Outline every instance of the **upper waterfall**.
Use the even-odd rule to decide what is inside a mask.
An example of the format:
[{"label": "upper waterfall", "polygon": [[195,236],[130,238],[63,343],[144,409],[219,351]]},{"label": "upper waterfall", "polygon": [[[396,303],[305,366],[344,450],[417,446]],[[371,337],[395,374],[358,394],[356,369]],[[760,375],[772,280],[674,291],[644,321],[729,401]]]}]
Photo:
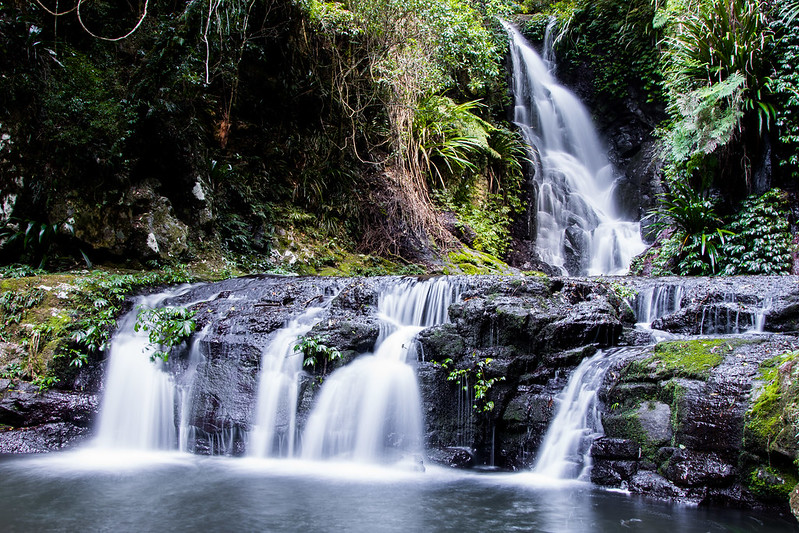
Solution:
[{"label": "upper waterfall", "polygon": [[[536,248],[541,260],[571,275],[623,274],[627,272],[631,259],[646,248],[641,239],[639,223],[621,220],[614,200],[615,172],[608,160],[587,110],[576,96],[556,81],[550,69],[551,61],[544,61],[516,29],[506,24],[511,41],[510,51],[513,71],[512,88],[515,100],[514,119],[525,140],[534,149],[536,197]],[[552,57],[546,50],[545,57]]]}]

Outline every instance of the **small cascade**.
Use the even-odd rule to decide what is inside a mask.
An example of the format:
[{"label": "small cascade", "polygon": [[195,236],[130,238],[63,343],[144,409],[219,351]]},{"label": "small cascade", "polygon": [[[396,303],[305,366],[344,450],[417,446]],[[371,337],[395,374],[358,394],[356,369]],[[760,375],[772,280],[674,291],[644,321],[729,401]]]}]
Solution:
[{"label": "small cascade", "polygon": [[299,383],[299,377],[303,367],[303,355],[294,349],[299,338],[309,332],[320,319],[325,307],[312,307],[277,331],[262,355],[262,366],[258,392],[255,423],[250,435],[248,454],[255,457],[278,456],[287,456],[291,457],[295,455],[297,427],[296,423]]},{"label": "small cascade", "polygon": [[463,375],[458,378],[457,395],[457,420],[458,424],[457,443],[459,447],[467,448],[474,442],[475,432],[475,423],[474,410],[472,406],[474,403],[474,394],[468,382],[468,376]]},{"label": "small cascade", "polygon": [[649,328],[652,322],[657,319],[681,310],[682,300],[685,292],[683,287],[678,284],[659,284],[640,290],[637,295],[631,307],[634,309],[637,323],[642,327]]},{"label": "small cascade", "polygon": [[765,326],[766,316],[768,312],[771,308],[773,304],[773,298],[764,298],[760,306],[755,310],[754,317],[754,328],[750,331],[754,332],[761,333],[765,331]]},{"label": "small cascade", "polygon": [[700,323],[699,335],[709,335],[720,334],[724,335],[746,333],[760,333],[764,331],[766,315],[772,304],[772,298],[766,298],[754,304],[738,300],[736,294],[723,294],[721,302],[707,305],[702,308],[702,317]]},{"label": "small cascade", "polygon": [[195,434],[194,427],[189,424],[190,415],[192,410],[192,403],[195,379],[197,375],[197,368],[202,358],[200,347],[207,335],[210,329],[210,323],[204,329],[192,337],[187,360],[187,368],[176,384],[177,396],[179,403],[178,448],[180,452],[191,452],[189,443],[193,442]]},{"label": "small cascade", "polygon": [[[515,104],[514,119],[526,142],[536,151],[536,246],[540,259],[570,275],[625,274],[631,259],[646,248],[641,239],[639,223],[624,220],[618,215],[614,199],[615,171],[609,163],[587,110],[577,97],[557,82],[552,73],[551,50],[545,47],[544,54],[550,61],[543,60],[515,28],[506,25],[510,38]],[[550,36],[546,41],[550,47],[553,41]]]},{"label": "small cascade", "polygon": [[378,298],[378,312],[381,319],[381,331],[373,354],[364,354],[326,378],[303,435],[302,456],[307,459],[343,459],[365,462],[393,461],[404,458],[416,460],[422,453],[422,416],[420,392],[414,367],[416,356],[416,335],[424,328],[448,321],[448,307],[458,296],[459,288],[448,280],[441,278],[422,282],[407,280],[389,287]]},{"label": "small cascade", "polygon": [[584,359],[572,374],[565,389],[557,398],[558,406],[556,414],[545,435],[533,470],[536,474],[555,479],[588,479],[591,463],[589,451],[594,440],[604,434],[601,422],[600,406],[597,394],[606,372],[616,357],[627,352],[623,349],[605,352],[600,351],[590,358]]},{"label": "small cascade", "polygon": [[557,39],[555,30],[557,26],[557,21],[556,17],[551,17],[546,27],[543,50],[543,59],[547,68],[551,75],[555,75],[556,71],[556,61],[554,53],[554,46]]},{"label": "small cascade", "polygon": [[109,365],[104,386],[105,391],[100,412],[96,446],[103,448],[149,450],[160,450],[175,449],[177,442],[175,413],[176,387],[173,377],[166,370],[166,365],[162,360],[151,361],[149,356],[155,349],[149,342],[147,332],[134,330],[139,305],[152,308],[160,305],[167,299],[186,291],[186,287],[173,291],[137,298],[133,309],[122,318],[109,348]]}]

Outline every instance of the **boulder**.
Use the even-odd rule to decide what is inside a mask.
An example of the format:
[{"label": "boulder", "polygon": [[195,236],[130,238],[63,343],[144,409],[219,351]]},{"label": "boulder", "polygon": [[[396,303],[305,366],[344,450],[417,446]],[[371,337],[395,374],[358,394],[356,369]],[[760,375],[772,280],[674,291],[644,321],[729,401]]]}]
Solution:
[{"label": "boulder", "polygon": [[712,452],[699,452],[679,449],[671,456],[665,469],[665,477],[677,485],[685,487],[710,486],[722,486],[727,485],[735,479],[736,470],[734,466],[721,460],[719,456]]}]

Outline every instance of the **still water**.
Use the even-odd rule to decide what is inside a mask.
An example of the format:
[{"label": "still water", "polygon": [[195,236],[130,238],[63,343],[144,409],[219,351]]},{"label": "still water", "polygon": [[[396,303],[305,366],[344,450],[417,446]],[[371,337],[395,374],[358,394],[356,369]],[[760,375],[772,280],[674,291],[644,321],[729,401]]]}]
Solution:
[{"label": "still water", "polygon": [[799,532],[795,520],[729,509],[707,509],[660,503],[620,493],[601,491],[586,483],[545,481],[533,474],[482,474],[430,468],[425,472],[418,472],[328,463],[254,459],[206,458],[183,454],[137,455],[86,450],[36,457],[4,457],[0,461],[0,532],[56,531],[203,531],[402,532],[459,531],[611,532],[636,531],[673,533],[738,531]]}]

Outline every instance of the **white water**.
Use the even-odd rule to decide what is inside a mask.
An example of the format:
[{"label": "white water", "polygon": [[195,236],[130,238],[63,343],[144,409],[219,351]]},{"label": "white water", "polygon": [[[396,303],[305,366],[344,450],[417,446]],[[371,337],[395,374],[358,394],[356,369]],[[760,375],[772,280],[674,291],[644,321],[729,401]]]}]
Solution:
[{"label": "white water", "polygon": [[255,424],[251,433],[248,454],[255,457],[278,456],[295,456],[297,426],[296,422],[299,382],[299,377],[303,369],[303,354],[294,350],[299,338],[307,333],[320,320],[324,307],[313,307],[308,309],[300,316],[292,320],[283,328],[277,331],[262,355],[262,366],[258,392]]},{"label": "white water", "polygon": [[588,480],[591,464],[589,452],[593,441],[604,434],[601,419],[600,406],[597,393],[603,381],[606,372],[615,357],[622,350],[618,350],[610,354],[600,351],[590,358],[583,360],[570,377],[567,386],[557,397],[557,411],[544,437],[533,471],[537,474],[554,479],[571,479]]},{"label": "white water", "polygon": [[178,448],[180,452],[190,452],[190,443],[194,434],[194,427],[189,424],[190,417],[193,405],[194,385],[197,372],[197,368],[202,358],[201,349],[201,344],[207,335],[210,328],[210,322],[204,329],[192,337],[188,355],[187,368],[176,385],[179,403]]},{"label": "white water", "polygon": [[[622,220],[616,212],[614,193],[615,172],[608,161],[588,112],[577,97],[556,81],[547,65],[515,28],[506,25],[510,38],[515,104],[514,119],[527,143],[538,152],[535,179],[537,187],[536,247],[541,259],[571,275],[625,274],[632,259],[646,248],[641,239],[639,223]],[[545,57],[552,57],[548,50],[544,50]]]},{"label": "white water", "polygon": [[700,324],[700,335],[715,334],[761,333],[764,331],[766,316],[772,305],[772,298],[766,298],[754,305],[737,301],[736,294],[724,294],[720,303],[703,306]]},{"label": "white water", "polygon": [[365,354],[326,378],[303,435],[302,457],[306,459],[343,459],[369,463],[402,459],[419,460],[423,452],[421,399],[414,365],[416,357],[415,336],[424,328],[447,322],[447,308],[458,296],[458,289],[446,279],[436,279],[423,282],[407,281],[393,285],[379,296],[378,310],[381,321],[381,332],[373,354]]},{"label": "white water", "polygon": [[157,307],[165,300],[188,289],[184,287],[172,292],[166,292],[137,299],[134,308],[122,318],[109,348],[109,365],[104,385],[105,390],[99,416],[98,433],[95,442],[96,447],[111,449],[162,450],[175,449],[177,441],[175,414],[176,387],[173,377],[164,369],[165,365],[162,360],[151,361],[149,356],[155,349],[149,342],[146,331],[134,332],[138,306]]},{"label": "white water", "polygon": [[679,285],[655,285],[641,290],[636,296],[633,308],[635,309],[637,325],[645,328],[649,328],[654,320],[673,313],[680,309],[684,291],[683,287]]}]

